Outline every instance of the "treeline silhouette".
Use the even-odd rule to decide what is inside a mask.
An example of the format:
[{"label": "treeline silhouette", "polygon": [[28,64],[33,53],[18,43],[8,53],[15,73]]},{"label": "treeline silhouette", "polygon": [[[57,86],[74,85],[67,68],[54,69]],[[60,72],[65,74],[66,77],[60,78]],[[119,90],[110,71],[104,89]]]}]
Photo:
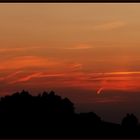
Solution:
[{"label": "treeline silhouette", "polygon": [[57,95],[52,91],[50,93],[44,92],[36,96],[32,96],[29,92],[23,90],[22,92],[18,92],[11,95],[9,95],[0,98],[0,138],[62,138],[119,138],[140,138],[140,126],[138,120],[134,114],[127,114],[122,120],[122,124],[117,124],[103,121],[100,117],[93,112],[83,113],[76,113],[74,105],[68,98],[63,98]]}]

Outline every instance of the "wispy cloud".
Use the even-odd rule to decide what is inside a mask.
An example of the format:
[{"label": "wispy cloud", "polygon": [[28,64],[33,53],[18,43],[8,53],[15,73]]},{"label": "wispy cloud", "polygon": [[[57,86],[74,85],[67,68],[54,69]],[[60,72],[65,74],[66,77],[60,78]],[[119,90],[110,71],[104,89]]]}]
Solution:
[{"label": "wispy cloud", "polygon": [[41,72],[36,72],[38,73],[34,73],[27,76],[21,78],[15,81],[12,81],[11,84],[18,83],[16,82],[20,83],[18,82],[24,82],[29,81],[29,80],[40,76],[41,74]]},{"label": "wispy cloud", "polygon": [[[28,87],[32,88],[35,86],[39,86],[40,89],[46,87],[51,87],[72,88],[76,88],[84,90],[93,91],[100,93],[101,90],[98,89],[103,89],[101,93],[104,94],[105,89],[106,90],[111,90],[136,91],[140,90],[139,86],[140,80],[140,71],[128,71],[108,72],[103,73],[101,72],[83,72],[81,68],[83,64],[79,63],[73,63],[66,65],[71,70],[67,70],[57,71],[55,63],[55,70],[53,71],[45,70],[41,71],[36,69],[29,70],[15,69],[9,70],[4,74],[5,76],[0,77],[0,83],[1,81],[3,87],[8,87],[6,88],[13,86],[20,88],[24,87]],[[31,56],[26,56],[26,57],[18,59],[19,60],[24,60],[24,62],[28,62],[28,65],[26,64],[25,66],[31,66],[32,61],[33,62],[40,63],[40,59],[42,62],[42,59],[33,57]],[[41,64],[43,67],[46,66],[46,60],[44,64],[44,58],[43,60],[43,64]],[[18,60],[18,64],[22,63],[23,61],[19,61]],[[10,67],[7,62],[8,68],[12,67],[12,64]],[[38,64],[34,66],[41,66]],[[52,65],[52,62],[50,62],[50,65]],[[6,76],[6,73],[10,73],[8,74]],[[30,63],[28,61],[29,61],[30,59]]]},{"label": "wispy cloud", "polygon": [[0,49],[0,53],[7,52],[17,51],[21,51],[25,50],[25,48],[17,47],[16,48],[14,47],[3,48],[5,47],[1,48]]},{"label": "wispy cloud", "polygon": [[22,57],[17,57],[13,58],[3,61],[1,60],[0,70],[11,69],[20,69],[25,68],[40,67],[45,67],[50,66],[48,67],[60,65],[62,63],[56,60],[51,60],[45,57],[33,56],[20,56]]},{"label": "wispy cloud", "polygon": [[123,27],[127,24],[126,23],[122,21],[117,20],[115,21],[111,21],[99,24],[94,26],[93,29],[96,30],[111,30]]},{"label": "wispy cloud", "polygon": [[94,47],[88,44],[79,44],[74,46],[69,47],[65,47],[65,49],[72,50],[83,50],[92,48]]},{"label": "wispy cloud", "polygon": [[[77,87],[83,89],[90,90],[94,90],[98,91],[99,89],[103,89],[107,90],[110,89],[131,90],[138,90],[139,88],[140,77],[139,80],[137,77],[139,76],[140,72],[114,72],[104,73],[85,73],[78,71],[80,72],[73,71],[75,72],[60,72],[62,73],[56,72],[37,72],[22,76],[19,78],[18,78],[12,82],[11,83],[11,84],[20,83],[20,84],[25,83],[33,83],[36,81],[43,85],[44,84],[47,82],[47,84],[53,84],[54,86],[71,87]],[[128,75],[130,74],[134,73],[133,74],[135,75]],[[120,74],[121,73],[121,75],[118,75],[118,73]],[[114,76],[111,75],[113,74]]]},{"label": "wispy cloud", "polygon": [[0,53],[5,53],[9,52],[7,53],[11,52],[9,53],[16,52],[29,51],[30,50],[39,49],[45,46],[30,46],[28,47],[0,47]]},{"label": "wispy cloud", "polygon": [[36,73],[32,73],[28,75],[20,77],[20,78],[16,80],[11,82],[11,84],[19,83],[26,82],[27,82],[35,78],[45,78],[52,77],[50,78],[55,77],[62,77],[66,75],[65,73],[48,73],[38,72],[34,72]]},{"label": "wispy cloud", "polygon": [[140,74],[140,71],[123,71],[121,72],[111,72],[105,73],[103,74],[112,75],[129,75],[136,74]]},{"label": "wispy cloud", "polygon": [[9,81],[9,79],[17,76],[17,75],[22,73],[22,71],[16,71],[14,72],[13,72],[5,76],[0,77],[0,81],[7,80],[8,79]]},{"label": "wispy cloud", "polygon": [[72,71],[81,71],[83,67],[83,64],[79,63],[73,63],[75,64],[71,64],[71,66],[69,66]]}]

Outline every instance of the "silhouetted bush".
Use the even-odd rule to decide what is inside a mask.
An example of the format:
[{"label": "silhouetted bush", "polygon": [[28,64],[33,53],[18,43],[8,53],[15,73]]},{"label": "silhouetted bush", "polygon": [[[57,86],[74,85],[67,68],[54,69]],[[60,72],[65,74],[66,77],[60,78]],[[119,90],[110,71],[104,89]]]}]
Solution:
[{"label": "silhouetted bush", "polygon": [[138,121],[137,117],[133,114],[128,114],[123,118],[122,122],[122,126],[131,128],[139,126],[138,125]]}]

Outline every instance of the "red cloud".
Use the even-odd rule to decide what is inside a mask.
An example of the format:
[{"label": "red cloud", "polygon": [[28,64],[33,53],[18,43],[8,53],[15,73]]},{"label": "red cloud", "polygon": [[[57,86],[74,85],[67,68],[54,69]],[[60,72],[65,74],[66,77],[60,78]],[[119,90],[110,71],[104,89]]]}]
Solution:
[{"label": "red cloud", "polygon": [[3,61],[0,62],[1,63],[0,68],[1,70],[8,69],[20,69],[25,68],[40,67],[55,66],[59,65],[62,63],[60,62],[59,62],[55,60],[56,61],[52,60],[48,60],[50,59],[43,57],[45,58],[34,56],[21,56],[23,57],[18,57],[10,59]]}]

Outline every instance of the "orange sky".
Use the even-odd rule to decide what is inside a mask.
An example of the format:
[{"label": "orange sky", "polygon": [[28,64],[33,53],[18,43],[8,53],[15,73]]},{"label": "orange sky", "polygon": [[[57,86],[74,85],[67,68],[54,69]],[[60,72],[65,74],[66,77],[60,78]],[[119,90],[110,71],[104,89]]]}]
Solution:
[{"label": "orange sky", "polygon": [[[0,53],[0,87],[1,95],[3,95],[23,89],[29,90],[33,92],[53,89],[59,92],[66,92],[70,89],[73,89],[72,92],[79,91],[91,92],[96,97],[94,101],[105,103],[124,101],[124,100],[119,93],[119,98],[114,95],[110,97],[102,98],[106,91],[118,90],[124,92],[140,92],[140,42],[139,38],[140,34],[140,4],[99,4],[95,3],[91,4],[67,4],[54,4],[35,4],[31,4],[0,4]],[[62,95],[70,96],[73,99],[83,103],[88,102],[89,96],[85,102],[85,95],[79,99],[79,95],[67,94],[62,93]],[[90,100],[91,103],[94,100]]]}]

